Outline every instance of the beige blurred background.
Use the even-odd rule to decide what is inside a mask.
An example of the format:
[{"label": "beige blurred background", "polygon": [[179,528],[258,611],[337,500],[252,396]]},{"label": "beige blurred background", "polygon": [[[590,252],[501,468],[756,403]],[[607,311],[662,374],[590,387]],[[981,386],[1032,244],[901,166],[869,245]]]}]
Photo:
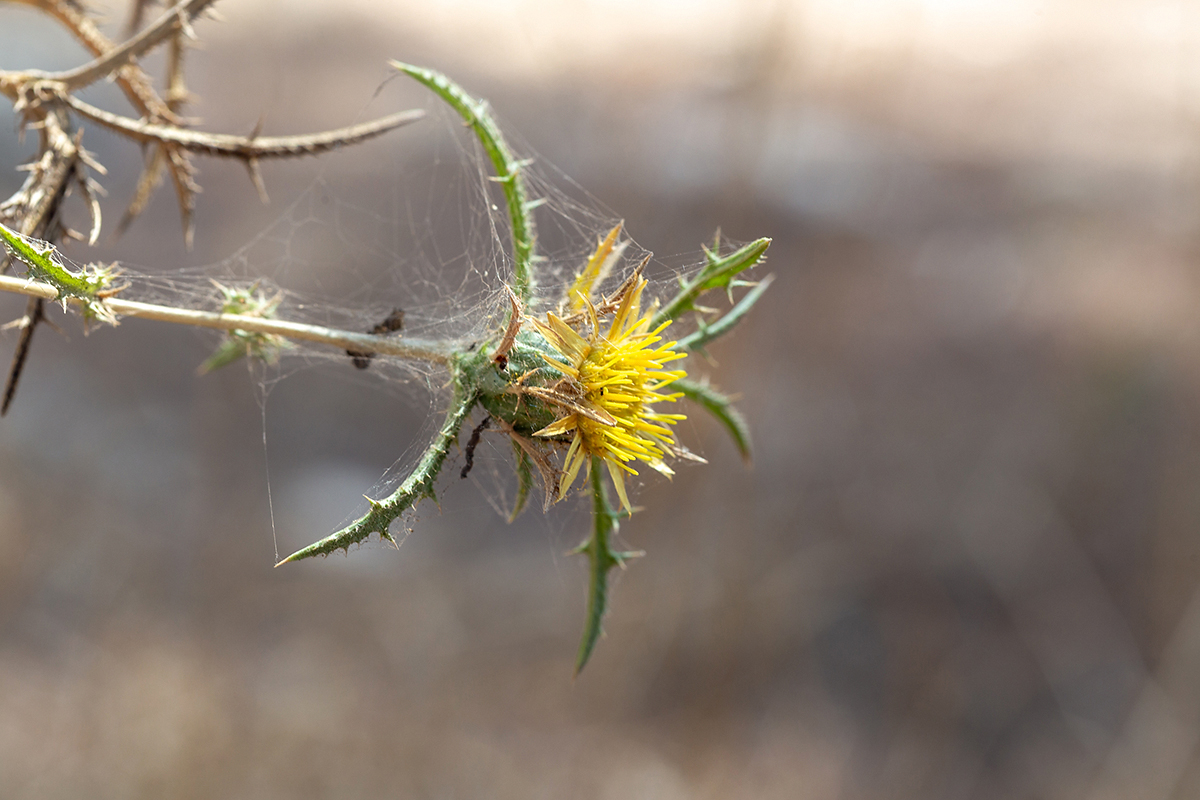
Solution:
[{"label": "beige blurred background", "polygon": [[[292,369],[266,394],[243,367],[196,378],[213,337],[135,321],[87,336],[40,331],[18,399],[0,426],[0,788],[3,797],[856,798],[1194,798],[1200,785],[1200,3],[1121,0],[627,0],[302,3],[228,0],[221,23],[201,22],[188,76],[208,130],[286,133],[329,127],[411,104],[437,110],[427,93],[386,79],[388,57],[439,68],[486,98],[552,184],[586,188],[594,219],[620,217],[665,270],[688,262],[718,226],[731,238],[774,237],[767,269],[778,277],[752,319],[714,348],[707,372],[740,400],[756,434],[756,463],[747,470],[713,422],[695,413],[681,435],[711,463],[644,485],[624,538],[649,554],[620,576],[604,640],[581,678],[570,678],[584,607],[585,565],[563,555],[587,525],[582,507],[567,503],[507,526],[490,505],[503,448],[490,448],[474,481],[446,478],[440,510],[427,504],[399,552],[373,544],[350,554],[275,570],[266,462],[279,546],[289,551],[331,530],[388,467],[428,439],[424,421],[437,395],[333,361]],[[123,238],[75,257],[119,259],[146,271],[222,269],[256,235],[287,244],[277,222],[319,180],[341,199],[394,211],[410,170],[429,199],[384,251],[402,256],[424,229],[461,231],[472,213],[434,199],[439,163],[462,164],[447,116],[325,160],[267,167],[271,206],[261,207],[240,166],[203,160],[196,250],[185,252],[169,188]],[[287,288],[378,308],[405,301],[406,267],[428,280],[433,249],[418,258],[320,272],[271,263],[270,274]],[[36,12],[0,3],[0,68],[67,67],[84,54]],[[110,232],[131,192],[141,154],[91,127],[83,140],[108,167]],[[11,166],[27,156],[7,108],[0,110],[0,196],[20,185]],[[99,87],[94,100],[126,111],[115,90]],[[2,318],[18,316],[22,301],[0,297]]]}]

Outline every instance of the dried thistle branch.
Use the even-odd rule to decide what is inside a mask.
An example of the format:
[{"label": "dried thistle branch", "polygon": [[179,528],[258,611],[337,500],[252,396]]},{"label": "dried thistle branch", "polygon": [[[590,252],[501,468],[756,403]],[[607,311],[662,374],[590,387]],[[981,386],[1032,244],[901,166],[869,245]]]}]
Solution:
[{"label": "dried thistle branch", "polygon": [[133,0],[125,30],[127,36],[131,36],[141,29],[145,17],[149,7],[153,4],[153,0]]},{"label": "dried thistle branch", "polygon": [[[29,352],[34,328],[44,319],[44,300],[40,298],[31,298],[27,305],[25,314],[20,321],[21,334],[13,358],[0,407],[0,416],[5,416],[14,398],[19,379]],[[0,280],[9,280],[3,276],[0,276]]]},{"label": "dried thistle branch", "polygon": [[[137,63],[127,63],[115,71],[115,79],[135,109],[149,121],[161,124],[182,124],[172,103],[163,101],[156,92],[149,78]],[[97,27],[81,6],[71,0],[14,0],[40,9],[60,22],[95,56],[99,57],[115,49],[117,45],[107,38]],[[185,243],[190,249],[193,236],[192,220],[195,206],[195,196],[200,190],[194,179],[195,172],[186,152],[174,145],[166,145],[165,165],[170,172],[180,209]],[[29,81],[27,73],[0,73],[0,91],[16,102],[19,86]],[[148,190],[140,202],[143,208],[150,195]],[[135,213],[127,216],[126,226],[135,217]],[[168,63],[168,69],[177,60],[173,57]],[[178,41],[178,33],[173,41]]]},{"label": "dried thistle branch", "polygon": [[[59,205],[69,186],[70,181],[77,173],[80,150],[75,139],[65,132],[68,121],[60,108],[35,110],[41,117],[38,123],[41,156],[31,167],[29,176],[17,193],[0,205],[0,223],[12,224],[23,236],[54,238]],[[7,414],[29,354],[33,334],[44,317],[43,299],[33,296],[27,304],[25,319],[6,381],[0,408],[0,416]],[[0,279],[11,266],[12,259],[6,255],[0,263]]]},{"label": "dried thistle branch", "polygon": [[72,70],[54,73],[28,72],[31,76],[61,84],[65,91],[76,91],[106,77],[146,54],[159,44],[178,33],[184,33],[190,36],[190,21],[216,0],[183,0],[140,33],[119,46],[109,50],[87,64]]},{"label": "dried thistle branch", "polygon": [[[115,297],[104,297],[94,302],[115,318],[130,317],[229,331],[239,330],[322,344],[338,349],[369,349],[376,354],[393,356],[405,359],[440,364],[447,362],[459,343],[406,338],[390,338],[259,316],[204,311],[125,300]],[[0,291],[26,295],[39,300],[80,304],[88,302],[78,297],[64,297],[56,287],[50,283],[0,275]]]},{"label": "dried thistle branch", "polygon": [[[79,4],[70,0],[10,0],[37,8],[57,20],[94,56],[98,57],[113,50],[117,45],[105,36]],[[158,96],[148,75],[135,63],[127,63],[114,73],[116,81],[136,110],[147,118],[175,123],[179,122],[168,105]],[[8,94],[5,90],[5,73],[0,73],[0,92]],[[21,73],[7,73],[11,76],[21,77]],[[15,100],[15,94],[9,97]]]},{"label": "dried thistle branch", "polygon": [[[160,144],[149,149],[146,162],[134,193],[117,227],[117,235],[121,236],[146,207],[153,193],[160,183],[163,169],[171,166],[169,158],[169,148]],[[183,66],[186,49],[181,31],[171,39],[167,66],[167,105],[173,114],[178,115],[184,104],[190,100],[190,94],[187,90]],[[129,27],[130,33],[140,28],[142,12],[148,0],[137,0],[134,5]]]},{"label": "dried thistle branch", "polygon": [[[94,243],[100,233],[101,217],[97,194],[103,190],[88,174],[89,168],[102,174],[104,168],[89,159],[76,136],[71,136],[69,111],[109,127],[131,139],[153,146],[144,172],[120,226],[122,230],[145,208],[164,167],[169,170],[180,207],[186,244],[190,247],[193,233],[192,218],[198,188],[190,152],[243,159],[260,194],[265,200],[265,189],[258,171],[258,159],[314,155],[371,138],[419,118],[421,111],[402,113],[361,125],[313,135],[288,137],[231,136],[188,131],[178,113],[189,96],[183,74],[184,36],[192,36],[190,20],[210,7],[214,0],[182,0],[144,30],[116,46],[101,33],[84,8],[73,0],[16,0],[43,11],[63,24],[95,57],[87,64],[66,72],[0,71],[0,92],[11,100],[23,126],[40,131],[40,151],[22,188],[0,207],[0,221],[20,234],[51,242],[64,238],[85,238],[58,222],[58,205],[73,186],[78,186],[92,221],[85,240]],[[72,92],[106,76],[116,79],[143,120],[134,120],[97,109],[73,97]],[[31,337],[42,317],[42,297],[33,297],[30,302],[5,392],[4,409],[11,400],[28,354]],[[167,100],[160,98],[136,60],[166,40],[171,47],[167,63]],[[11,260],[0,252],[0,275],[9,268]]]},{"label": "dried thistle branch", "polygon": [[97,195],[103,191],[99,184],[89,177],[84,169],[83,170],[77,161],[74,178],[76,183],[80,188],[83,197],[88,206],[91,223],[91,227],[86,240],[89,246],[94,246],[98,240],[102,225],[102,214]]},{"label": "dried thistle branch", "polygon": [[276,137],[246,136],[208,133],[181,128],[141,122],[97,108],[70,95],[65,95],[63,99],[71,109],[83,116],[141,143],[174,144],[196,153],[220,157],[233,157],[250,160],[312,156],[365,141],[423,118],[426,114],[422,109],[407,110],[361,124],[314,134]]}]

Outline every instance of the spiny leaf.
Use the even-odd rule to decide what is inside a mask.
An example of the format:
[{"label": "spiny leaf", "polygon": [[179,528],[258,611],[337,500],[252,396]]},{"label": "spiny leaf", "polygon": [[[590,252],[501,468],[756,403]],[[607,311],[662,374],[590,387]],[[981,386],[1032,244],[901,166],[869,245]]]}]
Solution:
[{"label": "spiny leaf", "polygon": [[602,632],[603,617],[607,609],[608,589],[608,573],[622,562],[622,556],[611,549],[610,538],[617,532],[619,515],[609,504],[605,487],[601,477],[601,459],[593,457],[590,470],[593,499],[593,530],[591,536],[572,552],[586,555],[589,561],[589,588],[586,621],[577,656],[575,674],[578,675],[587,663]]},{"label": "spiny leaf", "polygon": [[268,364],[275,364],[279,359],[281,351],[291,345],[281,336],[234,329],[228,332],[226,337],[209,358],[205,360],[197,370],[199,374],[203,375],[221,368],[244,358],[253,358]]},{"label": "spiny leaf", "polygon": [[684,282],[674,298],[655,314],[650,324],[651,330],[667,320],[672,320],[695,307],[695,300],[703,293],[713,289],[729,287],[736,275],[760,263],[772,240],[768,238],[760,238],[722,257],[705,247],[706,264],[693,278]]},{"label": "spiny leaf", "polygon": [[237,340],[231,335],[225,338],[209,358],[204,361],[197,370],[199,374],[203,375],[221,368],[250,355],[245,343]]},{"label": "spiny leaf", "polygon": [[[286,339],[278,335],[237,329],[228,331],[225,339],[213,354],[198,369],[199,374],[206,374],[243,358],[254,358],[269,364],[276,363],[282,350],[290,346]],[[259,290],[257,282],[248,288],[229,287],[213,281],[222,296],[221,313],[270,319],[275,317],[282,295],[268,297]]]},{"label": "spiny leaf", "polygon": [[513,252],[513,289],[524,304],[528,305],[533,298],[536,286],[532,265],[535,260],[536,234],[532,212],[538,202],[528,200],[522,172],[527,163],[516,158],[491,114],[486,102],[472,97],[460,86],[442,73],[392,60],[391,66],[407,74],[434,92],[458,112],[474,130],[496,171],[496,181],[501,184],[510,220]]},{"label": "spiny leaf", "polygon": [[106,309],[98,293],[111,287],[113,276],[113,269],[90,266],[79,272],[73,272],[66,267],[54,245],[24,236],[0,223],[0,238],[11,254],[27,265],[30,277],[51,284],[58,292],[58,299],[63,302],[68,298],[75,298],[83,302],[86,316],[108,322],[116,321],[110,310]]},{"label": "spiny leaf", "polygon": [[390,496],[380,501],[370,501],[370,509],[365,515],[341,530],[283,559],[276,566],[317,555],[325,555],[361,542],[375,532],[388,539],[388,530],[391,522],[425,498],[435,499],[434,483],[452,443],[456,439],[459,430],[476,402],[475,389],[467,386],[460,369],[455,369],[455,390],[450,409],[436,437],[424,453],[413,471]]},{"label": "spiny leaf", "polygon": [[701,323],[698,330],[677,342],[678,348],[701,352],[705,345],[727,333],[744,318],[773,281],[774,276],[770,275],[762,280],[741,298],[737,304],[714,323]]},{"label": "spiny leaf", "polygon": [[516,468],[516,473],[518,481],[517,495],[508,518],[509,523],[514,522],[526,506],[533,481],[533,467],[529,456],[514,440],[512,444],[517,461]]},{"label": "spiny leaf", "polygon": [[677,379],[670,384],[671,390],[680,392],[689,399],[699,404],[711,413],[728,431],[744,460],[750,462],[752,455],[750,432],[748,424],[734,406],[731,398],[706,385],[686,379]]}]

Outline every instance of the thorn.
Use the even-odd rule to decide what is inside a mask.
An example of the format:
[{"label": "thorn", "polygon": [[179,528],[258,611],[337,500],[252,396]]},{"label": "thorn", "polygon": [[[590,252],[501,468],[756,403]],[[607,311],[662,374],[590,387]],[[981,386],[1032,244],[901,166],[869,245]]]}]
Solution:
[{"label": "thorn", "polygon": [[245,162],[250,178],[259,195],[260,200],[264,205],[269,204],[270,200],[260,170],[258,158],[247,158]]},{"label": "thorn", "polygon": [[76,136],[77,155],[79,159],[84,165],[103,176],[108,174],[107,169],[99,162],[95,158],[93,154],[85,149],[79,144],[80,136]]},{"label": "thorn", "polygon": [[48,317],[43,316],[41,322],[47,326],[65,340],[69,341],[69,337],[63,328],[62,328],[54,322]]},{"label": "thorn", "polygon": [[184,37],[192,41],[197,41],[198,37],[192,28],[190,19],[188,15],[181,12],[179,15],[179,19],[180,29]]},{"label": "thorn", "polygon": [[622,508],[615,509],[608,512],[610,517],[615,525],[619,525],[620,520],[625,519],[631,519],[633,514],[643,512],[646,508],[642,506],[634,506],[628,511]]},{"label": "thorn", "polygon": [[609,555],[615,562],[617,566],[623,570],[627,568],[626,561],[632,559],[644,557],[647,551],[641,550],[637,551],[610,551]]}]

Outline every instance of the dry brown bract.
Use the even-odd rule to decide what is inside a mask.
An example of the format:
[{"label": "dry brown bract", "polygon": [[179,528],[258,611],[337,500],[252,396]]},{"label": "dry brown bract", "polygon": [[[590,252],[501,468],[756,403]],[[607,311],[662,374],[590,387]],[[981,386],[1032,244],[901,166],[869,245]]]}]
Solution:
[{"label": "dry brown bract", "polygon": [[[360,143],[423,117],[422,110],[402,112],[359,125],[309,135],[278,137],[224,135],[191,130],[179,112],[190,98],[183,75],[187,39],[196,39],[190,23],[210,11],[214,0],[183,0],[119,46],[102,34],[86,8],[73,0],[14,0],[37,8],[58,21],[94,56],[93,61],[66,72],[0,71],[0,92],[12,102],[22,130],[37,130],[40,147],[21,188],[0,206],[0,222],[26,235],[53,242],[72,237],[94,244],[102,227],[98,195],[102,190],[90,175],[106,173],[81,146],[82,130],[73,124],[77,118],[97,123],[142,146],[147,154],[141,178],[117,230],[122,231],[142,212],[166,170],[175,188],[186,245],[192,246],[195,197],[199,190],[192,155],[198,154],[242,160],[262,200],[268,197],[259,169],[260,159],[317,155],[339,147]],[[106,77],[114,80],[141,117],[136,120],[97,108],[78,99],[74,93]],[[8,410],[24,365],[33,332],[43,317],[40,299],[31,299],[0,407],[0,416]],[[76,189],[88,207],[92,225],[86,236],[64,226],[58,213],[61,201]],[[160,96],[138,61],[154,48],[167,43],[166,98]],[[148,2],[135,0],[130,20],[130,34],[140,26]],[[0,258],[0,275],[9,270],[11,258]]]}]

